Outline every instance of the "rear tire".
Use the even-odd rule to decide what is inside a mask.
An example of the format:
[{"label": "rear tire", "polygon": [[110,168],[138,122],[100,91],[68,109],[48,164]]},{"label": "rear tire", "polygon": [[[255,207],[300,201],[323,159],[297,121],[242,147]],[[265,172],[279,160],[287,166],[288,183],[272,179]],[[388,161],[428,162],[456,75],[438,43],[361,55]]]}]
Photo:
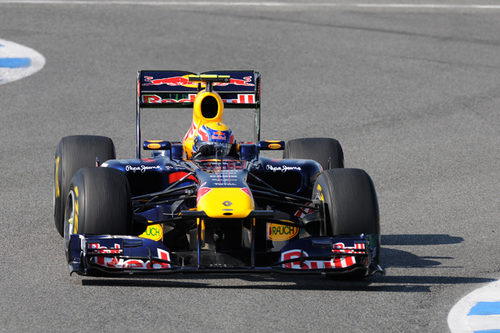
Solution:
[{"label": "rear tire", "polygon": [[60,141],[56,150],[54,172],[54,219],[56,228],[60,235],[64,236],[64,217],[65,205],[70,183],[73,176],[80,168],[96,166],[96,157],[101,163],[116,158],[114,144],[110,138],[101,136],[94,136],[78,135],[65,137]]},{"label": "rear tire", "polygon": [[298,139],[294,139],[287,142],[283,154],[283,158],[296,159],[311,159],[317,161],[322,166],[324,170],[344,167],[344,157],[342,148],[338,140],[330,138],[300,138]]},{"label": "rear tire", "polygon": [[103,234],[118,235],[130,235],[132,230],[132,206],[130,196],[130,190],[128,181],[125,175],[120,171],[109,168],[82,168],[76,173],[71,182],[66,206],[64,223],[65,239],[68,243],[71,234],[88,234],[99,235]]}]

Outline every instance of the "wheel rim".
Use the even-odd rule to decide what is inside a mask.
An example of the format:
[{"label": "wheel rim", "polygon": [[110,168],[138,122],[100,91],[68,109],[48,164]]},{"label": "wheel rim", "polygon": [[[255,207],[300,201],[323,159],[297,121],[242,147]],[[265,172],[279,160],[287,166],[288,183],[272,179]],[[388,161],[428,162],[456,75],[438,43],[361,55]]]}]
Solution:
[{"label": "wheel rim", "polygon": [[69,246],[69,242],[71,237],[74,233],[75,201],[75,194],[73,190],[71,190],[68,195],[64,218],[64,236],[65,246],[66,252],[68,252]]}]

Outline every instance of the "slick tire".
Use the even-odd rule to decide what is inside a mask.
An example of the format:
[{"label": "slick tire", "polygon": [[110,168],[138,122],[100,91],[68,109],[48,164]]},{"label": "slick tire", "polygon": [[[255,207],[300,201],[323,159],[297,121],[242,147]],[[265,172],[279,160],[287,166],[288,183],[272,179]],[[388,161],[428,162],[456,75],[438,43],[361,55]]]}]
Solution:
[{"label": "slick tire", "polygon": [[325,228],[327,236],[357,235],[362,234],[380,234],[379,215],[379,211],[377,198],[373,183],[370,177],[364,170],[358,169],[332,169],[323,171],[318,177],[313,188],[313,198],[323,201],[325,205],[326,223]]},{"label": "slick tire", "polygon": [[124,173],[118,170],[109,168],[81,168],[73,177],[70,185],[65,212],[65,240],[68,241],[71,234],[76,234],[99,235],[103,234],[112,235],[130,235],[132,230],[132,208],[129,183]]},{"label": "slick tire", "polygon": [[[358,169],[333,169],[322,172],[317,179],[313,191],[313,198],[318,199],[324,202],[325,222],[324,228],[327,236],[341,236],[366,234],[366,236],[371,238],[371,243],[376,244],[373,264],[377,265],[379,260],[380,246],[380,234],[379,211],[378,202],[373,183],[370,177],[365,171]],[[366,269],[360,269],[345,275],[327,275],[327,277],[334,279],[362,279],[367,273]]]},{"label": "slick tire", "polygon": [[116,158],[115,149],[113,142],[109,137],[97,136],[78,135],[65,137],[59,142],[55,155],[54,178],[54,219],[56,228],[60,235],[64,236],[64,218],[65,202],[68,193],[71,180],[73,176],[80,168],[87,167],[96,167],[96,158],[102,163],[108,160]]},{"label": "slick tire", "polygon": [[317,161],[322,166],[324,170],[344,167],[344,157],[341,145],[337,140],[330,138],[300,138],[288,141],[285,146],[285,149],[283,153],[283,158],[296,159],[311,159]]}]

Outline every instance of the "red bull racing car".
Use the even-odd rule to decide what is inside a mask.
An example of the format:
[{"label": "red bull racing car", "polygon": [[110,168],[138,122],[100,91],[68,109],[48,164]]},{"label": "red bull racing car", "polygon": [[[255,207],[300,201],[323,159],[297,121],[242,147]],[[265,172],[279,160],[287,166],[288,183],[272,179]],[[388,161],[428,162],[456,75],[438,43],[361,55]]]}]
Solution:
[{"label": "red bull racing car", "polygon": [[[138,71],[137,81],[136,138],[136,159],[116,159],[113,141],[107,137],[81,135],[62,138],[56,150],[54,174],[54,216],[57,230],[63,236],[70,272],[85,275],[108,273],[250,272],[313,273],[360,278],[382,271],[379,265],[380,235],[378,204],[373,182],[364,170],[343,168],[343,151],[338,141],[330,138],[301,138],[286,142],[279,140],[260,140],[260,73],[253,71],[220,71],[198,74],[182,71],[158,71]],[[192,123],[182,141],[141,140],[141,112],[146,108],[191,108],[193,113]],[[254,142],[237,142],[233,133],[223,121],[224,108],[245,108],[254,111]],[[283,159],[263,158],[261,151],[283,150]],[[149,156],[142,158],[143,150],[150,152]]]}]

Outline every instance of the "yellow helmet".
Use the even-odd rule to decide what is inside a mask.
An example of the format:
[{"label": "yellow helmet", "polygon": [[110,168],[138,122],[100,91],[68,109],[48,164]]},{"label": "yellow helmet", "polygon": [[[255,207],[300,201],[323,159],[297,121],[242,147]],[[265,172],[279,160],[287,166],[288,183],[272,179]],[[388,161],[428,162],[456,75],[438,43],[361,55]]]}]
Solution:
[{"label": "yellow helmet", "polygon": [[235,142],[235,137],[230,128],[226,125],[220,122],[209,122],[199,127],[193,141],[184,148],[188,158],[190,158],[201,155],[213,155],[221,153],[227,155]]}]

